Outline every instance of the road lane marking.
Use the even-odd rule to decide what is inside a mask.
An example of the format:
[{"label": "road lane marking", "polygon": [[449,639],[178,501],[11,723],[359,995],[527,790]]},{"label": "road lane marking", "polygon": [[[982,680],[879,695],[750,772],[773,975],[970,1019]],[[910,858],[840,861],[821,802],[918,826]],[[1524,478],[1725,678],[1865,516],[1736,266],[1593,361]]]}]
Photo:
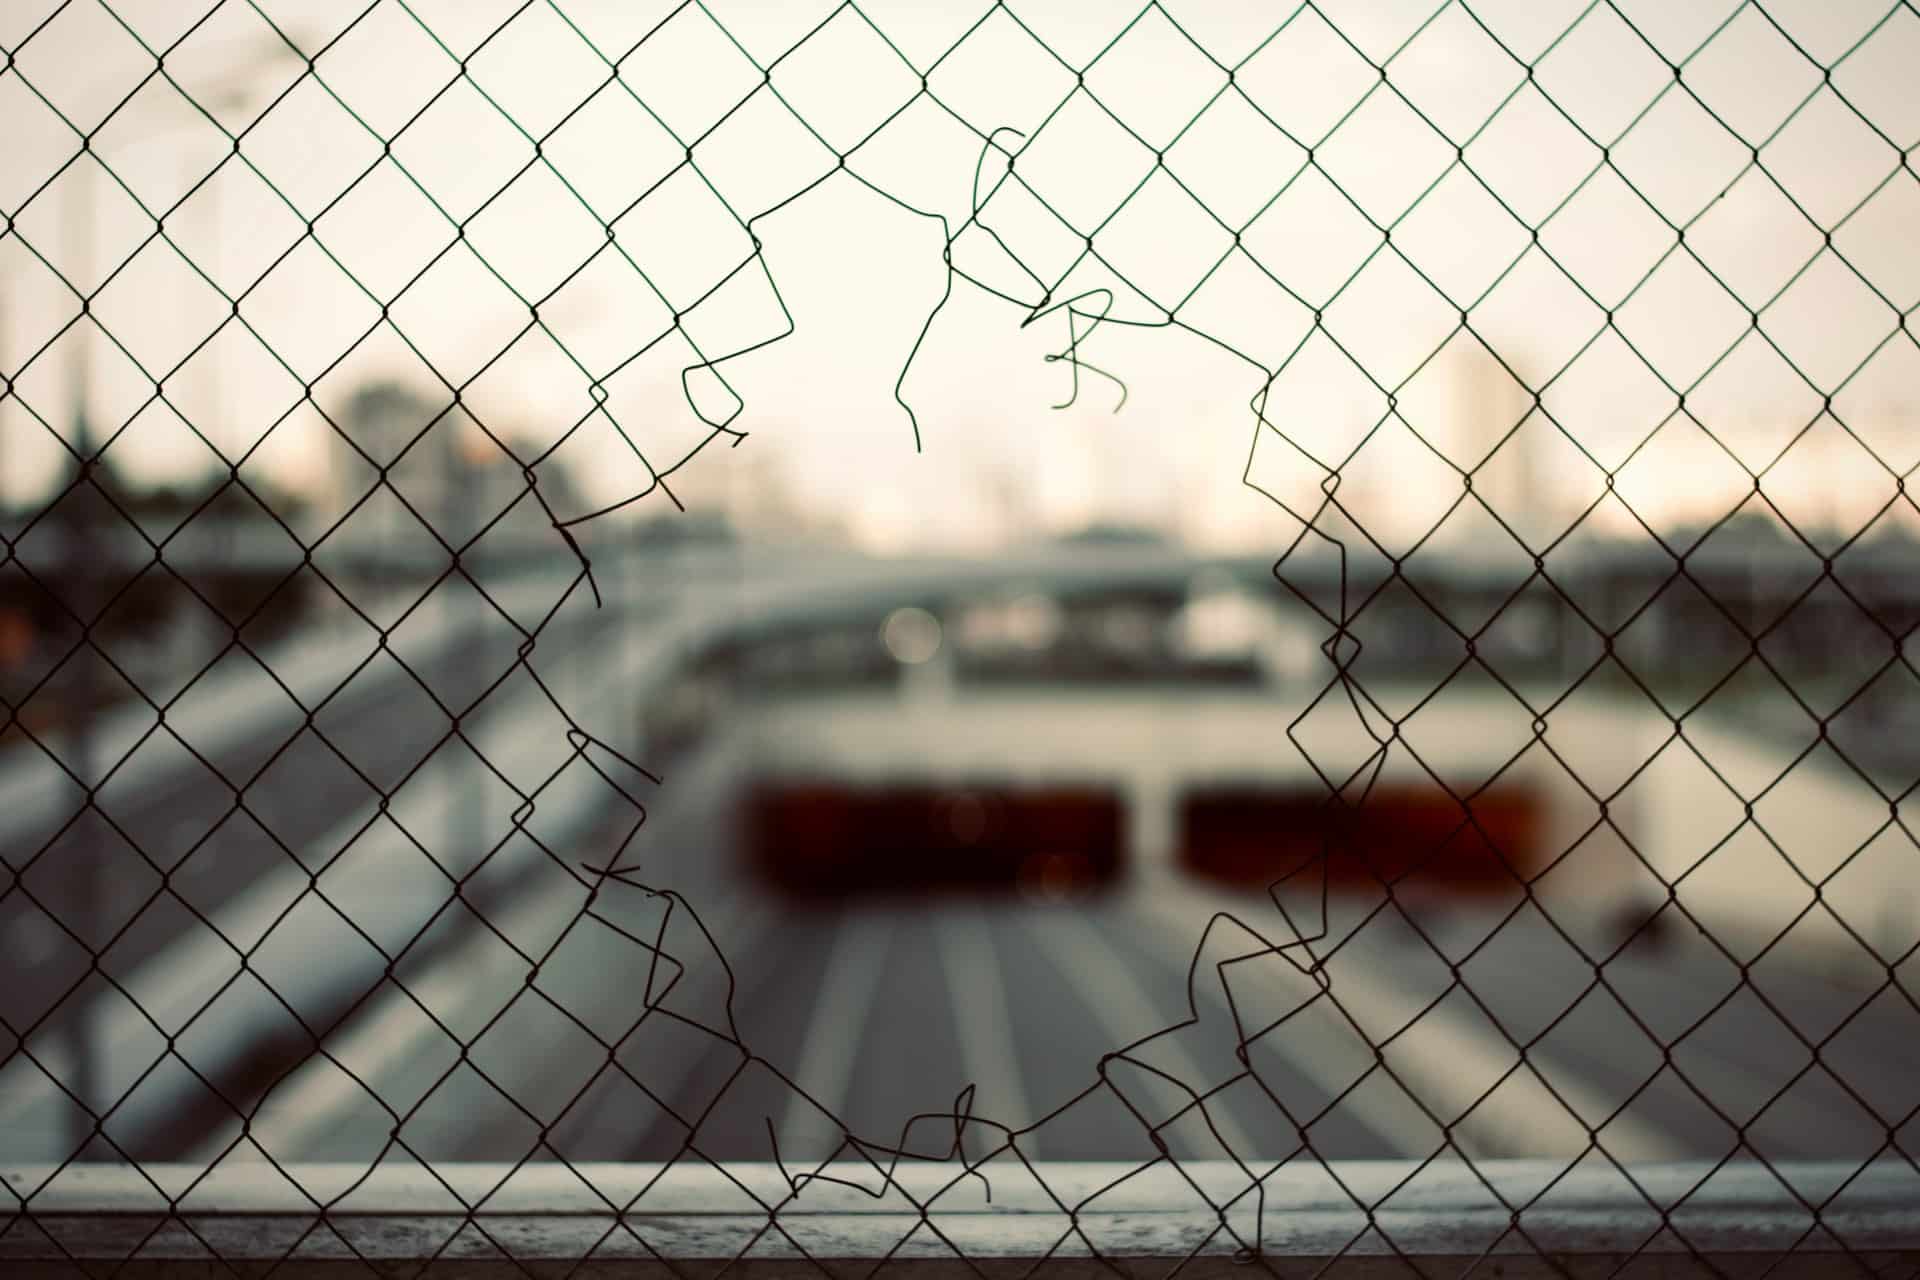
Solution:
[{"label": "road lane marking", "polygon": [[[1168,1011],[1157,1006],[1140,985],[1122,956],[1090,923],[1069,909],[1052,913],[1029,934],[1065,976],[1115,1051],[1170,1023]],[[1209,1077],[1175,1036],[1165,1036],[1139,1047],[1143,1059],[1191,1085],[1207,1081]],[[1206,1114],[1228,1151],[1245,1159],[1261,1149],[1235,1119],[1225,1097],[1215,1097],[1206,1104]],[[1218,1156],[1218,1152],[1197,1152],[1202,1157]],[[1181,1094],[1183,1105],[1192,1101]]]},{"label": "road lane marking", "polygon": [[[934,933],[948,987],[965,1076],[977,1088],[973,1114],[1013,1126],[1031,1124],[1035,1117],[1024,1088],[1017,1045],[997,953],[990,936],[991,922],[976,908],[957,915],[943,913],[934,918]],[[1021,1137],[1020,1150],[1029,1158],[1039,1158],[1038,1132]],[[977,1136],[989,1149],[999,1146],[1005,1136],[990,1127]]]},{"label": "road lane marking", "polygon": [[[699,920],[720,952],[717,956],[702,938],[697,956],[675,951],[670,940],[667,947],[687,966],[675,981],[671,995],[657,1003],[649,1018],[675,1018],[691,1022],[720,1039],[729,1034],[727,1001],[736,1009],[750,990],[742,984],[746,975],[736,966],[739,957],[755,949],[763,939],[775,936],[775,908],[762,900],[743,908],[738,899],[716,898],[724,906],[699,912]],[[691,1120],[700,1109],[687,1104],[684,1096],[710,1045],[703,1043],[702,1050],[669,1057],[650,1056],[645,1071],[628,1068],[663,1105]],[[588,1113],[573,1112],[559,1127],[590,1131],[599,1125],[601,1115],[620,1098],[621,1090],[614,1086]],[[681,1126],[663,1113],[638,1130],[628,1151],[636,1149],[661,1125],[670,1125],[685,1136]],[[690,939],[702,931],[690,919],[682,936]],[[677,909],[683,915],[690,909],[684,900]],[[714,1007],[712,1017],[702,1017],[710,1005]],[[723,966],[722,956],[734,956]],[[734,986],[730,996],[727,989],[729,980]]]},{"label": "road lane marking", "polygon": [[837,1145],[841,1134],[828,1115],[844,1120],[853,1073],[864,1045],[866,1026],[872,1012],[897,923],[891,912],[855,912],[842,916],[819,986],[819,992],[796,1069],[788,1077],[816,1101],[810,1102],[797,1091],[790,1095],[778,1129],[782,1158],[789,1161],[818,1159],[812,1142],[824,1135]]},{"label": "road lane marking", "polygon": [[[316,1143],[345,1129],[365,1104],[366,1088],[317,1053],[305,1060],[263,1103],[250,1125],[255,1138],[279,1159],[308,1160]],[[377,1001],[327,1042],[331,1055],[350,1066],[379,1095],[381,1077],[404,1069],[447,1037],[402,991],[388,987]],[[469,934],[409,985],[414,997],[450,1026],[477,1026],[486,1021],[475,1010],[501,990],[491,970],[502,956],[491,931],[474,925]],[[546,893],[512,897],[490,921],[510,938],[555,938],[583,905],[579,884],[565,880]],[[762,902],[748,903],[709,884],[694,889],[701,902],[713,901],[714,909],[699,911],[700,920],[722,950],[748,947],[767,923],[772,909]],[[705,951],[699,957],[680,956],[686,966],[669,1001],[676,1010],[723,989],[726,975],[718,960]],[[651,841],[644,826],[636,853],[650,852],[698,830],[705,809],[656,811]],[[737,753],[722,743],[685,776],[683,795],[698,797],[722,785],[738,764]],[[205,1162],[218,1158],[233,1138],[226,1125],[195,1147],[188,1159]],[[671,854],[645,861],[662,863],[662,887],[678,888],[683,874],[697,876],[704,864],[675,868]],[[666,1091],[654,1090],[670,1103],[695,1065],[683,1062]],[[229,1159],[265,1159],[257,1148],[243,1143]],[[632,987],[608,982],[605,993],[629,999]],[[678,937],[691,940],[701,930],[689,918]],[[524,963],[514,957],[510,979],[524,977]],[[571,1010],[587,1025],[596,1025],[590,1012]],[[685,919],[690,905],[683,901],[675,910]]]},{"label": "road lane marking", "polygon": [[[1330,993],[1361,1026],[1401,1028],[1418,1014],[1420,1019],[1408,1037],[1418,1037],[1420,1052],[1389,1053],[1393,1070],[1428,1108],[1444,1119],[1459,1115],[1484,1094],[1485,1082],[1502,1077],[1519,1057],[1512,1045],[1491,1030],[1479,1028],[1444,1003],[1420,1013],[1426,1002],[1378,976],[1391,970],[1388,964],[1346,963],[1330,979]],[[1533,1087],[1507,1088],[1499,1106],[1483,1105],[1466,1123],[1494,1149],[1472,1153],[1480,1156],[1575,1155],[1586,1149],[1586,1122],[1608,1115],[1615,1107],[1561,1066],[1533,1053],[1528,1058],[1581,1119],[1579,1138],[1570,1142],[1558,1140],[1574,1122],[1563,1107],[1524,1070],[1514,1074]],[[1658,1127],[1625,1113],[1604,1126],[1605,1149],[1620,1160],[1674,1160],[1685,1154],[1680,1145]],[[1193,922],[1163,897],[1147,895],[1138,902],[1139,914],[1170,938],[1193,937]],[[1330,1079],[1328,1063],[1313,1052],[1308,1037],[1290,1037],[1289,1061],[1323,1088],[1337,1092],[1350,1081]],[[1225,996],[1214,981],[1200,984],[1220,1009],[1226,1010]],[[1348,1099],[1359,1108],[1360,1093]]]},{"label": "road lane marking", "polygon": [[[497,940],[485,929],[475,928],[423,977],[407,983],[415,1000],[392,988],[337,1035],[327,1038],[326,1051],[354,1074],[315,1052],[302,1061],[289,1078],[260,1102],[248,1124],[253,1143],[241,1143],[228,1159],[264,1162],[269,1151],[278,1160],[307,1160],[315,1144],[346,1131],[366,1104],[368,1090],[384,1099],[380,1079],[396,1067],[415,1063],[438,1045],[450,1045],[447,1035],[418,1006],[435,1011],[442,1021],[455,1027],[472,1018],[471,1008],[483,993],[477,976],[488,975],[499,958]],[[508,937],[525,937],[529,931],[543,932],[545,917],[578,909],[577,892],[529,898],[510,907],[508,917],[493,922]],[[207,1136],[183,1158],[194,1164],[211,1164],[234,1142],[231,1120]],[[485,984],[484,991],[497,997],[498,987]]]},{"label": "road lane marking", "polygon": [[[259,875],[209,914],[210,928],[197,922],[118,978],[138,1006],[114,991],[94,996],[65,1016],[86,1021],[88,1039],[104,1062],[135,1068],[163,1052],[165,1033],[187,1024],[214,1042],[197,1051],[196,1068],[214,1077],[248,1047],[251,1027],[236,1027],[215,1008],[202,1017],[202,1005],[242,968],[236,947],[254,952],[269,931],[283,948],[292,948],[304,923],[299,916],[281,916],[295,900],[312,905],[310,865],[341,866],[336,875],[363,876],[351,868],[383,859],[418,866],[420,854],[394,821],[380,818],[378,800],[358,801],[335,823],[292,858]],[[559,760],[571,760],[565,738],[526,732],[526,726],[551,713],[546,695],[528,682],[498,690],[478,718],[475,749],[505,776],[526,787],[545,779]],[[448,812],[460,803],[459,773],[472,764],[471,755],[437,751],[393,794],[407,797],[406,831],[444,832],[449,824]],[[0,1071],[0,1131],[13,1132],[32,1113],[65,1110],[57,1084],[17,1056]],[[541,833],[550,839],[576,834],[586,818],[580,799],[588,791],[601,798],[601,786],[576,763],[569,774],[547,786],[540,799]],[[181,1089],[200,1097],[203,1089],[183,1070],[171,1092],[150,1085],[120,1099],[112,1106],[124,1138],[142,1134],[177,1111]],[[297,1008],[330,982],[340,966],[320,962],[302,967],[280,994]],[[437,889],[419,902],[389,895],[382,904],[403,913],[408,926],[423,926],[445,901]],[[41,1055],[55,1072],[64,1075],[72,1068],[65,1045]],[[462,870],[476,858],[469,853],[453,865]],[[333,855],[351,844],[344,862],[334,864]],[[49,1135],[45,1142],[64,1145],[65,1135]],[[334,883],[321,875],[323,890]],[[166,1030],[156,1033],[149,1018]]]}]

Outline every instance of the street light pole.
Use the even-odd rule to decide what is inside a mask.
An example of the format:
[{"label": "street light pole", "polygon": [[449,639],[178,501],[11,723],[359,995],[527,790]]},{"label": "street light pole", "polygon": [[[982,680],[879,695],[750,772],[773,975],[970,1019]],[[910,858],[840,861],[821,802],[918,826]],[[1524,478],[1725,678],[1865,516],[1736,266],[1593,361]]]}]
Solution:
[{"label": "street light pole", "polygon": [[[66,715],[70,766],[85,788],[85,807],[94,809],[98,782],[93,720],[102,689],[90,635],[100,594],[95,571],[100,550],[84,493],[95,461],[89,410],[92,335],[84,316],[77,328],[69,370],[72,420],[70,447],[75,462],[63,526],[64,576],[70,606],[82,626],[82,642],[74,655]],[[74,1117],[72,1158],[84,1158],[105,1109],[91,1005],[88,1000],[68,1022],[72,1068],[71,1089],[80,1106]],[[104,844],[88,837],[98,823],[84,818],[76,827],[82,836],[71,855],[73,879],[71,927],[89,953],[91,965],[98,967]],[[84,291],[91,282],[94,234],[93,173],[83,165],[76,165],[69,191],[69,261]]]},{"label": "street light pole", "polygon": [[[63,534],[63,588],[82,628],[82,641],[73,658],[65,713],[69,766],[86,791],[82,820],[74,825],[79,838],[70,856],[72,880],[70,928],[82,941],[94,970],[99,968],[99,948],[104,943],[107,841],[90,837],[102,824],[85,818],[85,809],[95,809],[101,770],[95,731],[95,714],[106,698],[106,686],[92,642],[93,615],[105,602],[109,582],[101,564],[107,550],[82,489],[98,485],[90,406],[92,372],[90,316],[83,316],[75,331],[75,343],[69,368],[72,422],[69,446],[74,463],[64,518],[55,522]],[[71,1158],[84,1160],[100,1132],[100,1117],[110,1109],[104,1086],[103,1048],[94,1029],[96,1000],[86,994],[65,1027],[72,1066],[70,1089],[79,1104],[73,1116]],[[96,234],[95,175],[85,160],[75,163],[67,195],[70,268],[84,291],[91,282]],[[250,95],[247,84],[226,87],[220,101],[237,104]],[[271,60],[265,57],[247,65],[251,82]],[[282,57],[290,51],[279,45],[275,52]],[[83,301],[90,306],[92,294],[82,292]]]}]

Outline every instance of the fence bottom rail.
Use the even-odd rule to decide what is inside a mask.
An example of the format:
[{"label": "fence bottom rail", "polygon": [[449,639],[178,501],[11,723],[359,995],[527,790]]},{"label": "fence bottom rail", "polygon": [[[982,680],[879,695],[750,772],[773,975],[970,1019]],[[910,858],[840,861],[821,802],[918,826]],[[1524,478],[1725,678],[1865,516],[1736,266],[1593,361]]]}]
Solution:
[{"label": "fence bottom rail", "polygon": [[1590,1159],[1571,1171],[1548,1161],[1351,1162],[1247,1171],[1232,1163],[1024,1163],[1001,1156],[975,1176],[956,1164],[912,1164],[891,1173],[859,1163],[828,1166],[829,1180],[770,1165],[545,1164],[346,1167],[339,1165],[89,1165],[4,1171],[13,1204],[0,1219],[0,1272],[13,1276],[113,1274],[124,1277],[422,1275],[434,1277],[863,1276],[877,1268],[925,1277],[1230,1275],[1331,1276],[1807,1276],[1920,1274],[1920,1176],[1903,1162],[1627,1166],[1627,1173]]}]

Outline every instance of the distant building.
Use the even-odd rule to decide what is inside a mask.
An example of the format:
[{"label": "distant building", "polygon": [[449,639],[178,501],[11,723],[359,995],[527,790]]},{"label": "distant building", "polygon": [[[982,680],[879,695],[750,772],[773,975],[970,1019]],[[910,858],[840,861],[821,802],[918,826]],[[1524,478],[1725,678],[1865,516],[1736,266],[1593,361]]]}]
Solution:
[{"label": "distant building", "polygon": [[355,390],[337,421],[345,437],[336,436],[329,499],[310,533],[317,535],[377,486],[379,465],[389,466],[388,485],[420,519],[396,510],[392,494],[378,493],[366,505],[378,511],[353,516],[327,542],[365,562],[384,560],[390,564],[443,561],[445,553],[419,521],[424,521],[446,543],[457,548],[478,537],[475,551],[483,555],[550,549],[567,554],[553,523],[584,515],[588,508],[566,467],[554,459],[537,467],[534,494],[514,455],[526,460],[538,455],[517,425],[487,424],[513,451],[509,453],[448,397],[440,398],[400,382],[382,380]]},{"label": "distant building", "polygon": [[1534,516],[1550,503],[1549,482],[1540,472],[1532,430],[1513,430],[1531,410],[1532,398],[1491,356],[1475,347],[1462,346],[1453,371],[1456,397],[1455,428],[1461,443],[1457,461],[1470,468],[1491,456],[1475,475],[1475,492],[1504,519],[1523,531],[1536,523]]}]

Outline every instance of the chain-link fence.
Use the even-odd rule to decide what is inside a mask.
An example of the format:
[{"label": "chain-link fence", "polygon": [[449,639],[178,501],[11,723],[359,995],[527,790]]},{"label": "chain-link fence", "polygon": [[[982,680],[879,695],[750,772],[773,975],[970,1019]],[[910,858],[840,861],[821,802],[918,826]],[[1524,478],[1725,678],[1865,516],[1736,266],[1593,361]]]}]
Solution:
[{"label": "chain-link fence", "polygon": [[[1207,1220],[1182,1246],[1283,1273],[1290,1177],[1320,1169],[1349,1251],[1423,1269],[1386,1224],[1437,1175],[1483,1192],[1494,1222],[1452,1271],[1548,1251],[1528,1225],[1571,1187],[1610,1186],[1645,1244],[1691,1252],[1726,1178],[1757,1179],[1794,1225],[1766,1257],[1812,1251],[1849,1274],[1898,1266],[1836,1224],[1868,1183],[1920,1189],[1920,851],[1908,822],[1916,779],[1920,248],[1920,9],[1881,3],[1327,3],[1280,6],[867,5],[21,0],[0,13],[0,676],[5,984],[0,1086],[10,1257],[83,1258],[43,1206],[81,1163],[126,1163],[164,1205],[114,1257],[223,1252],[182,1205],[243,1165],[312,1210],[276,1253],[380,1257],[329,1212],[381,1166],[418,1165],[464,1212],[438,1245],[521,1261],[462,1162],[559,1163],[613,1221],[581,1258],[671,1255],[640,1218],[660,1192],[597,1160],[778,1170],[725,1178],[764,1213],[712,1256],[816,1256],[789,1211],[828,1182],[911,1206],[873,1256],[975,1256],[939,1215],[954,1199],[1025,1185],[1053,1208],[1047,1256],[1128,1256],[1092,1222],[1145,1169],[1207,1170],[1169,1185]],[[823,474],[860,470],[857,420],[879,422],[941,490],[995,383],[1013,358],[1052,389],[1026,420],[1149,417],[1146,438],[1095,437],[1092,486],[1208,459],[1174,518],[1190,533],[1251,492],[1255,558],[1105,533],[994,563],[883,559],[666,516],[785,415]],[[1124,751],[1163,636],[1224,693],[1150,721],[1143,755],[1206,758],[1154,811],[1070,780],[1007,796],[899,784],[855,804],[817,779],[822,758],[954,761],[968,777]],[[785,879],[835,892],[898,872],[904,830],[1052,908],[1018,937],[984,915],[820,914],[734,886],[710,852],[743,844]],[[797,783],[728,791],[718,728],[758,689],[820,674],[948,709],[829,740],[819,698],[753,712]],[[969,759],[950,686],[986,674],[1129,689],[1020,723],[976,715],[986,757]],[[1100,905],[1079,890],[1154,842],[1200,889]],[[947,1026],[891,1041],[868,1015],[891,983]],[[726,508],[743,530],[790,497],[749,483]],[[845,348],[872,387],[806,390]],[[1232,448],[1205,445],[1211,401],[1231,405]],[[968,616],[1003,641],[948,659]],[[1134,982],[1148,933],[1179,963]],[[1407,1161],[1389,1182],[1350,1174],[1366,1156]],[[1060,1158],[1122,1161],[1092,1184]]]}]

